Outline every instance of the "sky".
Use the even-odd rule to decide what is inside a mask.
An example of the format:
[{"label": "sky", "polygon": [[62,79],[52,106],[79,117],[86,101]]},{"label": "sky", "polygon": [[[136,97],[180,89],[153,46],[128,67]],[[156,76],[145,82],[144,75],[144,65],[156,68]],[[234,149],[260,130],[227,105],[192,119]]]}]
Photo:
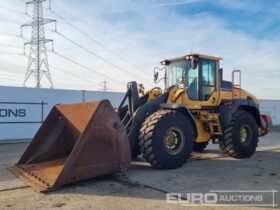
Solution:
[{"label": "sky", "polygon": [[[231,80],[231,73],[233,69],[240,69],[242,73],[242,87],[260,99],[280,99],[280,7],[280,1],[276,0],[184,0],[82,0],[52,0],[52,7],[49,11],[47,0],[44,4],[44,17],[57,20],[57,32],[54,31],[54,24],[48,24],[45,28],[46,37],[54,40],[54,52],[51,52],[51,44],[47,44],[51,76],[54,84],[54,88],[101,90],[106,79],[108,91],[126,91],[126,82],[134,80],[145,85],[146,89],[153,88],[153,68],[159,66],[161,60],[178,56],[193,52],[218,56],[223,58],[221,66],[224,70],[224,76],[226,80]],[[15,86],[22,86],[27,66],[28,57],[23,55],[23,45],[31,36],[31,28],[23,28],[23,38],[19,37],[21,24],[28,22],[32,13],[32,5],[28,9],[29,16],[24,14],[25,10],[25,0],[0,0],[0,85]],[[32,87],[36,84],[31,80],[26,84]],[[44,79],[43,83],[44,87],[49,87]],[[157,87],[164,84],[156,84]]]}]

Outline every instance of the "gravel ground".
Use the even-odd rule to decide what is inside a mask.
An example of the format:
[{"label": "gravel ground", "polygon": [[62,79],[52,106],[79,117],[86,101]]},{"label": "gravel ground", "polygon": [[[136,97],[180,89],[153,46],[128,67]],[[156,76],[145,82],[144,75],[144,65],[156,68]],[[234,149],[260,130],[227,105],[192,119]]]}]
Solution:
[{"label": "gravel ground", "polygon": [[[278,190],[275,194],[275,202],[278,206],[274,208],[279,208],[280,202],[280,166],[279,162],[280,156],[280,132],[274,131],[267,136],[261,139],[258,150],[254,156],[248,159],[237,160],[223,156],[217,148],[217,145],[210,145],[204,153],[194,153],[189,161],[181,168],[174,170],[167,170],[163,171],[154,169],[140,159],[133,162],[130,170],[124,173],[120,173],[67,186],[56,192],[45,194],[37,193],[7,171],[6,168],[16,162],[27,146],[27,143],[11,144],[4,144],[0,145],[0,209],[71,209],[163,209],[255,209],[263,209],[260,207],[246,207],[220,206],[209,206],[201,205],[192,207],[166,203],[166,193],[204,193],[214,190]],[[268,203],[272,203],[272,193],[264,193],[263,198]]]}]

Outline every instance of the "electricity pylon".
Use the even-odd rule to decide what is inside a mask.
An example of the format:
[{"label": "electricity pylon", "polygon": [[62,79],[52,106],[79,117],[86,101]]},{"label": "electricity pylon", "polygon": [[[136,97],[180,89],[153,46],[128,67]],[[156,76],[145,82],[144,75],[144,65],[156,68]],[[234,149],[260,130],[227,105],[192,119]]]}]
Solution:
[{"label": "electricity pylon", "polygon": [[56,20],[49,19],[43,18],[43,2],[47,0],[34,0],[26,2],[26,15],[28,6],[29,5],[33,4],[33,15],[32,19],[30,23],[24,24],[21,27],[21,36],[22,34],[22,28],[28,26],[32,26],[32,32],[31,41],[24,43],[24,55],[25,51],[26,45],[30,45],[29,57],[27,69],[24,81],[24,87],[29,79],[30,79],[31,75],[34,76],[36,83],[36,87],[38,88],[42,87],[41,81],[44,75],[49,82],[52,89],[53,85],[48,62],[48,58],[46,44],[47,43],[51,42],[53,47],[53,40],[45,38],[45,34],[44,25],[53,22],[55,23],[55,31],[56,29]]}]

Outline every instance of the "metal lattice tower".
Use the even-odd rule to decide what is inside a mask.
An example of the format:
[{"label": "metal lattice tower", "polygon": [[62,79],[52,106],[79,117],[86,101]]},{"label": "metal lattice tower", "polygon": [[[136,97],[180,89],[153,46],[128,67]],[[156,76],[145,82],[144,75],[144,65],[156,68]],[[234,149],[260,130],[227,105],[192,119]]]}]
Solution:
[{"label": "metal lattice tower", "polygon": [[56,29],[56,20],[49,19],[43,18],[43,2],[47,0],[34,0],[26,2],[26,15],[27,11],[28,5],[33,4],[33,17],[30,23],[25,24],[21,26],[21,35],[22,33],[22,28],[28,26],[32,26],[32,32],[31,41],[24,43],[24,54],[26,45],[30,45],[29,57],[26,75],[24,81],[24,87],[30,78],[29,77],[34,76],[36,83],[36,87],[38,88],[42,87],[41,81],[44,76],[50,84],[51,89],[53,86],[48,61],[48,57],[47,52],[46,43],[51,42],[53,47],[53,40],[45,38],[45,32],[44,25],[55,21],[55,31]]},{"label": "metal lattice tower", "polygon": [[109,83],[106,79],[101,83],[102,87],[100,90],[106,92],[111,89],[108,88],[108,83]]}]

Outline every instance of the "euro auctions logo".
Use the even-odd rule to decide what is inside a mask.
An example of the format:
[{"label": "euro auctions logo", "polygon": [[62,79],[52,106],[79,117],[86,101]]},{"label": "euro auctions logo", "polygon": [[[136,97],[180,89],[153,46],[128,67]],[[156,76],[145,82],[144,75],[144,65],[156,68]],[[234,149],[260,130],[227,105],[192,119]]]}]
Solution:
[{"label": "euro auctions logo", "polygon": [[167,193],[167,197],[166,199],[167,203],[171,203],[188,204],[217,204],[218,202],[218,195],[215,193],[188,193],[184,194],[180,193]]},{"label": "euro auctions logo", "polygon": [[182,206],[195,206],[203,204],[203,205],[216,206],[230,205],[233,206],[247,206],[276,207],[277,205],[275,202],[275,194],[278,192],[275,190],[261,190],[257,191],[249,190],[212,190],[206,193],[166,193],[166,202],[169,204],[178,204]]}]

